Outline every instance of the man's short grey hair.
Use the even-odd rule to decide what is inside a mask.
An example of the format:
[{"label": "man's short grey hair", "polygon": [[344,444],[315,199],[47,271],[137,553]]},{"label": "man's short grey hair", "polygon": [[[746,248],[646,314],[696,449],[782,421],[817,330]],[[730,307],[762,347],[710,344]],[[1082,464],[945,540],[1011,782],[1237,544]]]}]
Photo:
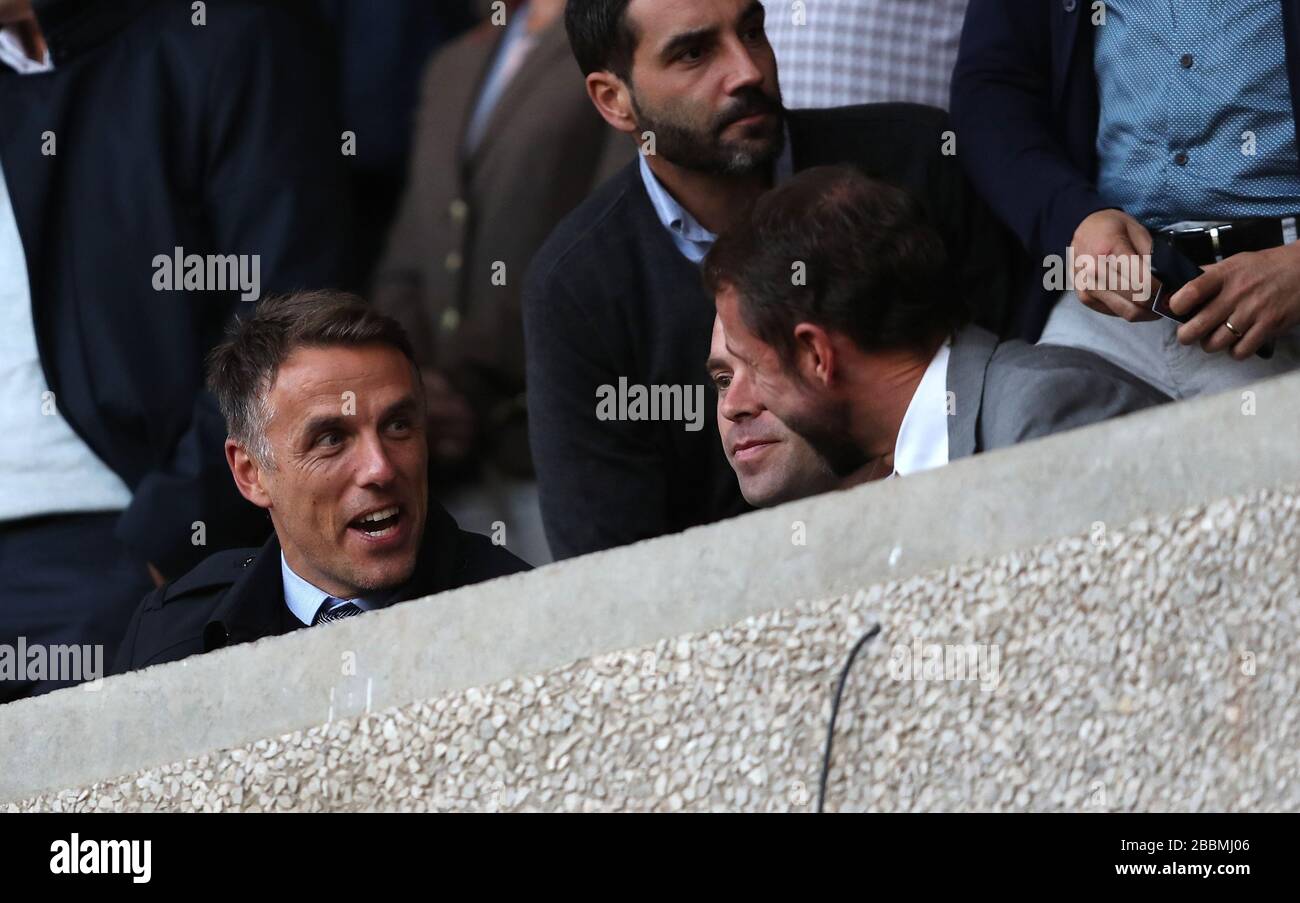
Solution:
[{"label": "man's short grey hair", "polygon": [[230,438],[243,447],[260,466],[270,469],[276,465],[266,433],[273,413],[267,399],[280,367],[296,349],[307,347],[385,345],[400,350],[416,369],[415,354],[400,323],[374,310],[359,296],[344,292],[321,290],[265,298],[248,318],[236,318],[225,339],[207,357],[207,385],[218,401]]}]

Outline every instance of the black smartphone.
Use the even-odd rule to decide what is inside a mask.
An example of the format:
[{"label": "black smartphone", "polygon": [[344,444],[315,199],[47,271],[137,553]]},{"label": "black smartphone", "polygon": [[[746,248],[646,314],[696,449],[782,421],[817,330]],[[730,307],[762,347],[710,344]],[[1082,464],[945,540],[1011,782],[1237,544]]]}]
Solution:
[{"label": "black smartphone", "polygon": [[[1180,323],[1187,323],[1196,311],[1180,316],[1169,309],[1168,300],[1189,282],[1205,272],[1175,247],[1169,238],[1156,233],[1153,237],[1151,261],[1152,276],[1161,283],[1149,308],[1156,314]],[[1266,341],[1255,354],[1263,360],[1271,359],[1274,353],[1274,344]]]},{"label": "black smartphone", "polygon": [[1176,314],[1169,308],[1168,300],[1189,282],[1203,274],[1203,270],[1178,250],[1168,238],[1160,235],[1154,235],[1151,262],[1152,276],[1161,283],[1152,301],[1150,309],[1161,316],[1185,324],[1191,317],[1191,313],[1181,316]]}]

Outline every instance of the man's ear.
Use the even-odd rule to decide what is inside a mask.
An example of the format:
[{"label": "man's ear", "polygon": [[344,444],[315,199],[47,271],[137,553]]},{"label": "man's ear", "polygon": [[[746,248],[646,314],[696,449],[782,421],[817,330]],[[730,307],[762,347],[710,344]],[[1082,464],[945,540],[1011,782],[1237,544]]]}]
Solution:
[{"label": "man's ear", "polygon": [[611,126],[622,132],[630,134],[635,133],[637,125],[633,112],[630,95],[625,83],[613,73],[606,71],[597,71],[586,76],[586,85],[589,96],[598,111]]},{"label": "man's ear", "polygon": [[231,438],[227,438],[224,446],[225,456],[235,482],[241,494],[249,501],[260,508],[267,509],[271,508],[271,499],[263,485],[262,478],[263,472],[261,467],[251,455],[241,445]]},{"label": "man's ear", "polygon": [[812,323],[804,322],[796,325],[794,329],[795,346],[794,350],[796,370],[805,381],[830,388],[838,378],[838,359],[834,343],[829,333],[822,327]]}]

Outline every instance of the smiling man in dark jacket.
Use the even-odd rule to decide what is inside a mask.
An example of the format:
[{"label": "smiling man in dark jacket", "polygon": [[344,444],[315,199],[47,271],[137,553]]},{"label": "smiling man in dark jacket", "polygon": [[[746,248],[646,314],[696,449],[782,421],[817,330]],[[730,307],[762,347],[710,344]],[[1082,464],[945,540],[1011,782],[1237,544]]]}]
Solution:
[{"label": "smiling man in dark jacket", "polygon": [[[265,292],[338,284],[346,276],[349,244],[346,177],[327,70],[315,31],[286,4],[215,0],[199,5],[151,0],[0,0],[0,442],[0,644],[92,644],[114,649],[141,595],[159,579],[179,577],[214,550],[262,541],[266,520],[238,496],[222,457],[223,425],[215,404],[202,388],[202,360],[235,310]],[[0,680],[0,702],[72,681]]]},{"label": "smiling man in dark jacket", "polygon": [[183,578],[150,594],[136,612],[115,662],[114,671],[132,670],[309,626],[314,627],[448,589],[528,569],[526,564],[484,537],[463,532],[429,495],[425,401],[411,345],[399,325],[348,294],[319,292],[269,299],[210,355],[209,382],[227,421],[226,460],[242,495],[270,516],[276,534],[261,548],[217,553]]}]

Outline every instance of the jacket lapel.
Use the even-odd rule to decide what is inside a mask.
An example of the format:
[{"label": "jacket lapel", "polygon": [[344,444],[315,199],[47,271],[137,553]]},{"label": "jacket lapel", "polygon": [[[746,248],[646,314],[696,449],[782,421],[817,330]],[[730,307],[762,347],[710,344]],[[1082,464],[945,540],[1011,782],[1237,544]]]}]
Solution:
[{"label": "jacket lapel", "polygon": [[[567,37],[562,20],[557,20],[537,35],[536,42],[501,94],[489,118],[480,140],[467,161],[471,166],[485,148],[492,146],[499,133],[512,122],[534,94],[539,84],[551,78],[569,55]],[[476,103],[484,85],[487,70],[479,81],[470,108]],[[494,59],[501,45],[498,39],[488,60]],[[468,129],[468,116],[464,122]],[[568,75],[568,69],[560,69]]]},{"label": "jacket lapel", "polygon": [[205,652],[228,645],[251,641],[281,633],[285,603],[280,559],[281,550],[277,535],[273,534],[247,565],[247,570],[226,592],[204,629],[203,644]]},{"label": "jacket lapel", "polygon": [[1083,17],[1091,15],[1091,3],[1086,0],[1043,0],[1050,4],[1053,26],[1050,30],[1054,45],[1051,57],[1053,62],[1052,85],[1053,107],[1059,108],[1071,70],[1075,52],[1079,52],[1078,33],[1081,27],[1080,22]]},{"label": "jacket lapel", "polygon": [[979,327],[971,325],[959,330],[953,341],[948,364],[947,389],[955,395],[955,415],[948,417],[949,461],[970,456],[978,451],[978,425],[982,406],[987,367],[998,345],[997,336]]}]

